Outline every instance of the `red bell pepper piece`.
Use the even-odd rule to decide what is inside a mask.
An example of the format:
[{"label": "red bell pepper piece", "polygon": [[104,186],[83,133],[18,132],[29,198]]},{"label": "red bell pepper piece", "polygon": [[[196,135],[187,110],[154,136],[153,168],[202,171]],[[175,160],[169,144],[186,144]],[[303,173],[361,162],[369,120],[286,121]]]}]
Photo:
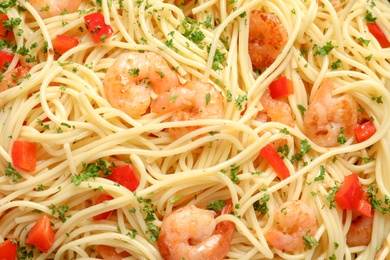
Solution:
[{"label": "red bell pepper piece", "polygon": [[14,166],[23,170],[28,171],[30,172],[35,170],[37,161],[37,147],[35,143],[27,141],[21,140],[15,140],[13,144],[11,156],[13,165]]},{"label": "red bell pepper piece", "polygon": [[114,167],[112,170],[112,174],[109,175],[108,178],[113,181],[116,182],[125,187],[131,191],[135,191],[138,187],[140,182],[137,176],[134,171],[133,166],[130,164],[126,164],[126,165],[118,167]]},{"label": "red bell pepper piece", "polygon": [[11,39],[14,35],[12,30],[10,30],[3,25],[3,21],[8,21],[9,19],[9,18],[6,14],[2,13],[0,13],[0,38],[5,39]]},{"label": "red bell pepper piece", "polygon": [[285,97],[289,95],[294,94],[294,91],[293,86],[291,80],[287,78],[284,76],[272,82],[269,86],[270,94],[273,99]]},{"label": "red bell pepper piece", "polygon": [[56,38],[53,39],[52,43],[55,50],[57,52],[60,54],[62,54],[71,49],[79,44],[79,42],[77,38],[70,36],[61,35],[57,35]]},{"label": "red bell pepper piece", "polygon": [[103,14],[99,12],[95,12],[87,15],[84,18],[86,27],[95,43],[103,42],[113,34],[113,30],[111,26],[105,23]]},{"label": "red bell pepper piece", "polygon": [[[106,212],[104,212],[100,214],[93,216],[93,218],[95,221],[100,220],[108,219],[112,212],[112,210]],[[97,199],[95,205],[102,203],[105,201],[112,200],[113,198],[113,197],[107,194],[101,194]]]},{"label": "red bell pepper piece", "polygon": [[390,47],[390,43],[386,36],[378,25],[374,22],[375,23],[367,23],[367,26],[370,32],[377,40],[383,49],[384,48]]},{"label": "red bell pepper piece", "polygon": [[31,244],[35,246],[42,251],[42,252],[47,253],[51,246],[53,245],[54,241],[54,235],[55,237],[54,231],[51,225],[49,217],[46,215],[42,215],[30,230],[27,238],[26,243]]},{"label": "red bell pepper piece", "polygon": [[0,51],[0,71],[4,72],[8,67],[9,65],[12,61],[14,57],[14,54],[11,53],[6,51]]},{"label": "red bell pepper piece", "polygon": [[260,150],[260,156],[261,156],[272,166],[276,173],[281,179],[285,179],[290,176],[289,170],[288,169],[284,162],[276,150],[269,144],[268,144]]},{"label": "red bell pepper piece", "polygon": [[334,198],[336,203],[341,209],[352,210],[356,210],[363,214],[367,216],[371,216],[371,206],[368,201],[365,200],[364,196],[364,192],[362,188],[358,178],[356,174],[353,173],[347,176],[346,176],[343,183],[340,187],[336,192]]},{"label": "red bell pepper piece", "polygon": [[10,240],[7,240],[1,244],[0,247],[0,259],[5,260],[15,260],[17,255],[17,249],[18,245]]},{"label": "red bell pepper piece", "polygon": [[354,129],[354,134],[356,139],[358,143],[362,142],[368,139],[373,135],[376,133],[376,128],[373,122],[370,120],[371,121],[367,121],[361,124],[356,126]]},{"label": "red bell pepper piece", "polygon": [[363,199],[361,199],[356,209],[357,211],[366,216],[371,217],[372,215],[372,209],[371,205],[367,200]]}]

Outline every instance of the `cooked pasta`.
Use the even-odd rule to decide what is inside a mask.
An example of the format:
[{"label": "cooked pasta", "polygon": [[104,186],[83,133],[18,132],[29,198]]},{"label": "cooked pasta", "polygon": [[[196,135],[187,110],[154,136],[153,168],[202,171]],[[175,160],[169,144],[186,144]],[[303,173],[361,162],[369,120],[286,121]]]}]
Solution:
[{"label": "cooked pasta", "polygon": [[[321,0],[237,0],[233,1],[173,0],[128,0],[74,1],[64,5],[62,1],[4,0],[0,9],[10,19],[2,18],[5,35],[1,34],[0,66],[3,70],[0,93],[0,241],[17,249],[16,256],[21,259],[193,259],[229,259],[386,259],[390,254],[390,178],[388,172],[390,168],[389,132],[390,126],[390,47],[382,44],[390,37],[390,2],[382,0]],[[215,228],[222,239],[206,249],[197,246],[199,238]],[[360,195],[342,198],[347,206],[342,206],[338,198],[352,177]],[[189,220],[197,220],[197,230],[179,231],[179,223],[187,212]],[[52,243],[45,241],[37,223],[48,223],[55,236]],[[279,84],[277,92],[291,86],[286,95],[272,94],[272,84]],[[218,204],[231,206],[218,215],[212,210]],[[178,221],[168,222],[167,217],[174,213]],[[122,171],[131,176],[116,175],[115,171]],[[377,26],[374,33],[368,26]]]}]

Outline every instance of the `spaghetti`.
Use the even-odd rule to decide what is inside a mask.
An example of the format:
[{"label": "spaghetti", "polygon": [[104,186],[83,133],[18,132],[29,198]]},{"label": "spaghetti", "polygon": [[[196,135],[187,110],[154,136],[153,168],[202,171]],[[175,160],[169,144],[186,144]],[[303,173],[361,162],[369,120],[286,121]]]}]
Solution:
[{"label": "spaghetti", "polygon": [[[4,11],[12,22],[7,28],[13,32],[12,38],[2,40],[2,49],[15,55],[6,64],[0,95],[0,242],[10,240],[17,244],[17,255],[34,259],[102,259],[110,253],[119,258],[134,259],[162,259],[157,242],[165,216],[190,204],[205,209],[216,202],[231,201],[234,206],[232,214],[217,215],[216,222],[231,221],[234,225],[234,233],[225,259],[385,259],[390,255],[389,214],[390,179],[388,172],[390,165],[389,137],[390,119],[390,48],[381,46],[381,39],[369,30],[367,24],[374,23],[390,39],[390,4],[386,1],[362,0],[330,1],[262,0],[240,1],[164,1],[154,0],[82,1],[74,13],[63,9],[57,14],[43,15],[53,3],[47,1],[48,7],[37,7],[34,1],[3,1]],[[177,111],[192,107],[194,103],[163,113],[156,113],[148,107],[135,118],[109,103],[104,83],[107,72],[116,68],[115,61],[124,53],[151,53],[162,58],[183,85],[188,82],[210,86],[221,95],[221,109],[216,108],[218,117],[196,117],[191,120],[171,120]],[[332,83],[331,97],[349,96],[356,103],[357,125],[371,121],[377,131],[366,140],[358,142],[355,136],[342,135],[344,127],[339,128],[337,144],[325,147],[308,138],[308,131],[316,131],[305,125],[305,117],[318,92],[328,79]],[[279,24],[287,33],[286,41],[273,62],[261,70],[254,70],[248,51],[250,34],[249,20],[253,10],[276,16]],[[316,228],[294,238],[302,239],[303,247],[295,250],[279,249],[268,235],[279,227],[274,218],[280,213],[279,206],[292,201],[304,202],[314,211]],[[354,237],[368,237],[368,241],[352,245],[347,240],[348,232],[360,232],[355,211],[341,208],[334,198],[347,176],[355,173],[373,212],[367,228]],[[12,154],[16,140],[36,144],[36,166],[31,170],[17,168]],[[54,242],[44,251],[28,237],[32,228],[43,215],[48,216],[54,233]],[[263,101],[271,83],[284,77],[291,81],[295,93],[282,98],[270,99],[268,108]],[[265,146],[273,148],[288,171],[288,177],[278,176],[276,168],[258,154]],[[133,188],[128,188],[113,177],[115,168],[128,167],[133,169]],[[96,37],[88,26],[96,20],[85,20],[86,15],[101,13],[107,33]],[[57,34],[77,38],[77,44],[59,54],[55,41]],[[274,113],[293,117],[293,124],[288,124],[271,116],[272,111],[287,105],[290,112]],[[339,112],[325,99],[322,111],[334,111],[333,123]],[[170,129],[191,129],[186,134],[172,137]],[[152,103],[160,94],[144,86]],[[102,194],[109,195],[104,202],[97,203]],[[209,99],[208,90],[200,94],[206,96],[206,109]],[[108,217],[95,218],[106,212],[112,212]],[[27,69],[16,76],[17,67]]]}]

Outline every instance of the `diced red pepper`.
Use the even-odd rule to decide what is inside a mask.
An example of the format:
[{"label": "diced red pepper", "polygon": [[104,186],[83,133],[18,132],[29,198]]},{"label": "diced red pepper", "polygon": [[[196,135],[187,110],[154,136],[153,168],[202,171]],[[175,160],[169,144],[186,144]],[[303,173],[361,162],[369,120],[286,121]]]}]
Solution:
[{"label": "diced red pepper", "polygon": [[377,40],[381,46],[382,48],[386,48],[390,47],[390,43],[386,36],[378,25],[378,24],[374,22],[375,23],[367,23],[367,26],[370,32]]},{"label": "diced red pepper", "polygon": [[126,165],[118,167],[114,167],[112,170],[112,174],[109,175],[108,178],[113,181],[116,182],[125,187],[131,191],[135,191],[138,187],[140,183],[140,182],[131,164],[126,164]]},{"label": "diced red pepper", "polygon": [[290,79],[289,79],[284,76],[272,82],[269,86],[270,94],[273,99],[280,98],[288,96],[292,94],[294,94],[294,90],[293,85]]},{"label": "diced red pepper", "polygon": [[35,143],[27,141],[21,140],[15,140],[13,144],[11,156],[12,156],[12,160],[13,166],[21,169],[27,171],[31,172],[35,170],[37,161],[37,146]]},{"label": "diced red pepper", "polygon": [[85,25],[95,43],[98,43],[103,42],[110,37],[113,33],[114,32],[111,26],[105,23],[103,14],[99,12],[95,12],[87,15],[84,17],[85,23]]},{"label": "diced red pepper", "polygon": [[353,174],[346,176],[343,183],[340,187],[336,192],[335,197],[335,201],[340,208],[345,209],[351,210],[356,209],[359,203],[359,202],[363,197],[364,192],[361,186],[358,178],[356,174]]},{"label": "diced red pepper", "polygon": [[[104,212],[100,214],[93,216],[93,218],[95,221],[99,220],[103,220],[108,219],[112,212],[112,210],[109,211],[105,212]],[[114,199],[113,198],[113,197],[107,194],[101,194],[97,199],[95,205],[102,203],[106,201]]]},{"label": "diced red pepper", "polygon": [[10,30],[3,25],[3,21],[8,21],[9,19],[9,18],[6,14],[2,13],[0,13],[0,38],[5,39],[10,39],[14,37],[13,31]]},{"label": "diced red pepper", "polygon": [[361,199],[356,209],[357,211],[366,216],[371,217],[372,215],[372,209],[371,205],[367,200],[363,199]]},{"label": "diced red pepper", "polygon": [[0,71],[3,72],[7,69],[9,65],[12,61],[14,57],[14,54],[11,53],[6,51],[0,51]]},{"label": "diced red pepper", "polygon": [[30,230],[27,238],[26,242],[35,246],[42,251],[42,252],[47,253],[48,251],[54,243],[54,236],[55,236],[53,228],[51,225],[49,217],[46,215],[42,215]]},{"label": "diced red pepper", "polygon": [[336,191],[334,199],[337,204],[341,209],[352,210],[356,210],[363,214],[367,216],[371,216],[371,206],[369,202],[365,200],[364,196],[364,192],[362,188],[359,180],[356,174],[353,173],[347,176],[346,176],[343,183],[337,191]]},{"label": "diced red pepper", "polygon": [[57,52],[60,54],[64,54],[67,51],[77,46],[79,43],[78,39],[72,36],[61,35],[57,35],[56,38],[53,39],[52,43],[55,50]]},{"label": "diced red pepper", "polygon": [[280,156],[273,146],[270,144],[268,144],[260,150],[260,156],[261,156],[272,166],[276,173],[281,179],[285,179],[290,176],[289,170]]},{"label": "diced red pepper", "polygon": [[369,120],[355,127],[354,130],[355,137],[358,143],[362,142],[368,139],[376,133],[376,128],[373,122],[374,121]]},{"label": "diced red pepper", "polygon": [[1,244],[0,247],[0,259],[5,260],[15,260],[17,255],[17,251],[18,245],[10,240],[7,240]]}]

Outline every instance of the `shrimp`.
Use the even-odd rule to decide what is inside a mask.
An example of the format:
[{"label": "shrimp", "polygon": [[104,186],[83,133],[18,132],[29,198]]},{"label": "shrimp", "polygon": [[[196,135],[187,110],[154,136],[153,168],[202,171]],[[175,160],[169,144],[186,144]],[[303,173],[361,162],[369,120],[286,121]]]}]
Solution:
[{"label": "shrimp", "polygon": [[125,251],[118,253],[114,247],[107,246],[103,245],[97,245],[95,248],[96,250],[102,258],[102,259],[109,260],[120,260],[126,257],[128,257],[131,255]]},{"label": "shrimp", "polygon": [[29,72],[32,66],[22,65],[11,70],[6,72],[1,80],[0,87],[0,92],[4,91],[8,89],[16,86],[20,84],[22,80],[24,80]]},{"label": "shrimp", "polygon": [[258,70],[263,71],[273,63],[284,47],[287,43],[288,35],[286,30],[277,16],[271,13],[263,13],[258,10],[252,10],[250,17],[248,51],[253,67]]},{"label": "shrimp", "polygon": [[[151,111],[158,114],[164,114],[173,111],[175,111],[171,118],[171,122],[202,119],[215,119],[222,118],[224,113],[223,110],[223,98],[221,94],[212,84],[195,81],[189,81],[182,85],[171,89],[167,92],[163,93],[153,100],[151,106]],[[169,128],[170,135],[174,138],[178,138],[198,128],[198,126],[190,126],[186,127]]]},{"label": "shrimp", "polygon": [[303,237],[307,236],[314,237],[316,230],[316,216],[314,211],[305,203],[299,200],[295,201],[289,201],[282,204],[275,210],[275,228],[266,233],[266,240],[274,247],[280,250],[292,252],[304,249],[305,246]]},{"label": "shrimp", "polygon": [[[208,210],[200,209],[193,205],[189,206],[185,206],[177,210],[168,216],[163,220],[158,240],[158,246],[162,257],[167,260],[184,259],[188,260],[199,259],[217,260],[222,259],[226,256],[230,249],[230,245],[234,232],[235,224],[230,221],[223,221],[217,224],[214,215],[214,211]],[[232,203],[230,202],[222,209],[221,214],[229,214],[232,209]]]},{"label": "shrimp", "polygon": [[354,128],[357,124],[358,116],[358,105],[351,95],[345,94],[339,97],[332,97],[332,90],[334,86],[331,80],[327,79],[314,95],[313,99],[306,112],[303,121],[307,136],[318,145],[326,147],[334,147],[338,145],[338,138],[342,133],[347,139],[353,136]]},{"label": "shrimp", "polygon": [[260,113],[260,118],[262,117],[264,113],[272,120],[270,121],[278,122],[282,123],[291,127],[294,127],[294,119],[292,115],[292,110],[288,103],[284,101],[277,99],[273,99],[270,94],[270,93],[267,89],[261,98],[260,102],[264,108]]},{"label": "shrimp", "polygon": [[81,0],[72,0],[68,1],[60,0],[28,0],[29,4],[30,3],[43,19],[61,15],[61,14],[66,12],[68,13],[72,13],[77,11],[81,3]]},{"label": "shrimp", "polygon": [[128,52],[120,55],[111,67],[107,71],[103,83],[107,98],[112,106],[123,111],[133,118],[138,118],[144,114],[150,106],[151,100],[150,93],[152,89],[156,94],[161,94],[174,87],[179,85],[179,80],[177,74],[172,70],[164,59],[160,55],[150,52],[139,53],[137,52]]},{"label": "shrimp", "polygon": [[371,240],[372,230],[373,221],[373,217],[369,217],[367,216],[361,215],[352,221],[351,225],[348,232],[346,236],[347,245],[351,247],[358,246],[364,246],[369,244]]}]

